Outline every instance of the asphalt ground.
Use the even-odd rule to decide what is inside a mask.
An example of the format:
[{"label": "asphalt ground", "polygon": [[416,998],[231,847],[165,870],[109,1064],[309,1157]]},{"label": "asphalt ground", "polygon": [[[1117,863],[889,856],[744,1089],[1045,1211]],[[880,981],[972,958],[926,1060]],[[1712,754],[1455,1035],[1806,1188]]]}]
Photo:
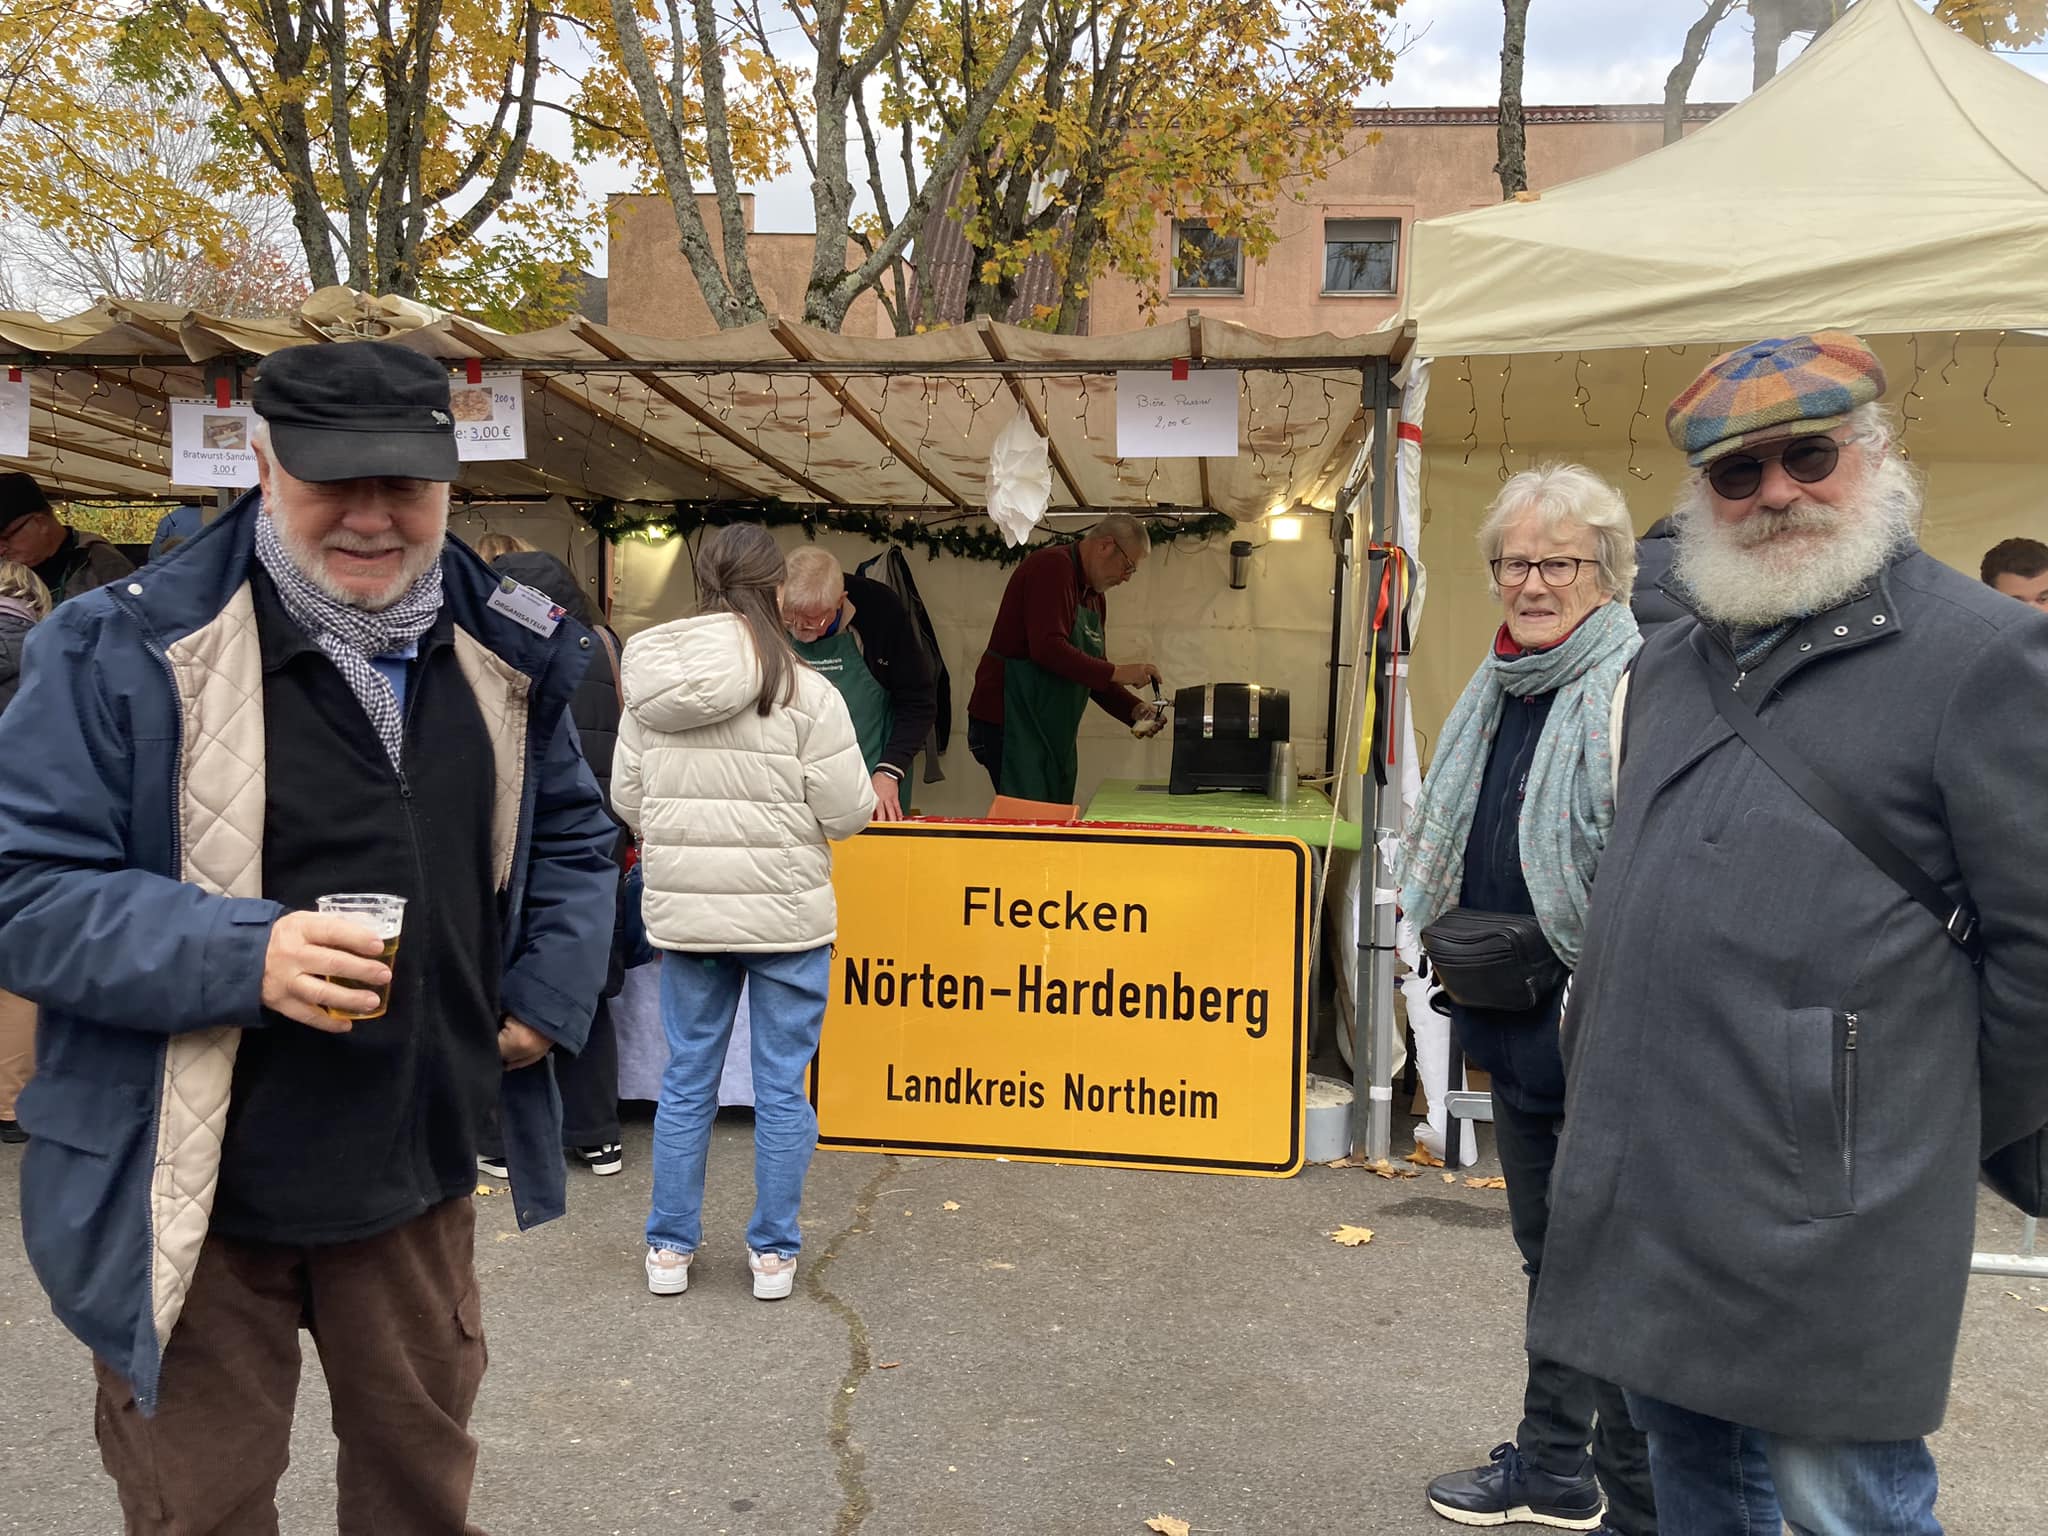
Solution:
[{"label": "asphalt ground", "polygon": [[[573,1171],[569,1217],[520,1235],[503,1194],[479,1199],[478,1255],[492,1359],[473,1424],[483,1448],[472,1516],[493,1535],[904,1536],[1131,1533],[1164,1513],[1203,1533],[1343,1532],[1435,1536],[1457,1529],[1427,1512],[1422,1489],[1434,1474],[1481,1461],[1518,1418],[1523,1285],[1501,1191],[1318,1167],[1288,1181],[835,1152],[816,1157],[803,1206],[807,1249],[791,1301],[752,1300],[742,1235],[751,1199],[751,1128],[744,1116],[721,1116],[711,1159],[704,1243],[686,1296],[649,1296],[642,1270],[650,1127],[644,1112],[628,1123],[626,1172],[604,1180]],[[93,1445],[89,1361],[48,1312],[18,1242],[17,1147],[0,1152],[0,1532],[117,1533],[119,1512]],[[1944,1485],[1940,1515],[1957,1536],[2040,1536],[2048,1512],[2048,1281],[1973,1279],[1948,1423],[1934,1443]],[[334,1458],[321,1375],[308,1359],[291,1466],[278,1496],[285,1533],[332,1531]],[[1987,1194],[1980,1211],[1980,1248],[2013,1250],[2018,1222]],[[1327,1235],[1342,1223],[1372,1228],[1370,1244],[1342,1248]]]}]

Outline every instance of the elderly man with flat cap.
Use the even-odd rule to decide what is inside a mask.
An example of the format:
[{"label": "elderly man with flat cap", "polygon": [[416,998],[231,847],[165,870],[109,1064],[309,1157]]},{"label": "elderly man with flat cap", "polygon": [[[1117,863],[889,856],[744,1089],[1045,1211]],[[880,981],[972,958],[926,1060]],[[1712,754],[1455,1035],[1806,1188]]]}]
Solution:
[{"label": "elderly man with flat cap", "polygon": [[[28,681],[0,724],[0,984],[42,1006],[38,1075],[23,1094],[22,1237],[55,1313],[95,1355],[97,1438],[131,1532],[274,1533],[306,1331],[321,1357],[338,1441],[338,1529],[345,1533],[464,1532],[477,1448],[466,1427],[486,1362],[472,1250],[477,1126],[498,1104],[521,1225],[560,1214],[565,1184],[550,1049],[581,1046],[606,972],[616,838],[564,709],[595,645],[541,595],[499,580],[445,533],[456,460],[446,370],[409,349],[362,342],[285,349],[260,363],[253,386],[260,488],[191,540],[177,559],[67,604],[31,635]],[[380,925],[319,909],[333,896],[379,897]]]},{"label": "elderly man with flat cap", "polygon": [[1760,342],[1716,359],[1670,408],[1668,430],[1689,463],[1669,592],[1692,616],[1647,638],[1625,695],[1616,814],[1564,1028],[1569,1087],[1544,1268],[1530,1318],[1528,1348],[1620,1385],[1648,1438],[1661,1532],[1673,1536],[1793,1529],[1816,1536],[1920,1536],[1935,1532],[1936,1471],[1924,1440],[1944,1416],[1972,1249],[1979,1162],[2048,1123],[2048,824],[2032,813],[2048,745],[2048,621],[1920,551],[1923,488],[1897,447],[1878,361],[1855,336],[1823,333]]},{"label": "elderly man with flat cap", "polygon": [[50,591],[54,604],[130,575],[134,564],[108,541],[93,532],[73,529],[60,520],[39,484],[29,473],[17,471],[0,474],[0,557],[32,568]]}]

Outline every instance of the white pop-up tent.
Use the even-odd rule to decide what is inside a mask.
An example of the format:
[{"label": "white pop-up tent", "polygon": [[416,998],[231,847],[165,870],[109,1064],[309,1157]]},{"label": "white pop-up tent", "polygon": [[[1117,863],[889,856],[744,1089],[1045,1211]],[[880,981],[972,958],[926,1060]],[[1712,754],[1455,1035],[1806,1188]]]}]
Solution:
[{"label": "white pop-up tent", "polygon": [[[2048,531],[2041,472],[2048,449],[2048,344],[2032,331],[2048,329],[2048,85],[1942,25],[1910,0],[1860,0],[1835,27],[1754,96],[1674,146],[1532,199],[1418,224],[1408,317],[1428,404],[1421,477],[1422,555],[1431,565],[1431,632],[1415,653],[1416,720],[1426,732],[1441,718],[1478,657],[1494,617],[1471,534],[1504,474],[1545,459],[1572,459],[1598,469],[1627,493],[1641,527],[1669,510],[1684,468],[1663,432],[1666,405],[1718,351],[1765,336],[1836,326],[1867,336],[1888,366],[1888,400],[1904,414],[1907,452],[1929,475],[1928,549],[1966,571],[2000,538]],[[1411,386],[1410,423],[1422,414]]]},{"label": "white pop-up tent", "polygon": [[[1885,361],[1908,452],[1929,477],[1926,547],[1972,573],[1984,548],[2012,534],[2048,535],[2048,336],[2048,259],[2048,85],[1964,39],[1908,0],[1859,0],[1837,25],[1749,100],[1676,144],[1615,169],[1514,202],[1418,224],[1406,318],[1415,343],[1404,398],[1399,483],[1401,539],[1429,565],[1428,611],[1411,664],[1409,710],[1417,735],[1431,739],[1499,622],[1472,534],[1508,474],[1544,460],[1577,460],[1624,489],[1642,528],[1670,509],[1685,468],[1663,431],[1666,405],[1718,352],[1762,337],[1836,326],[1866,335]],[[1391,1062],[1391,908],[1382,907],[1366,992],[1374,1082]],[[1401,815],[1390,795],[1376,824],[1397,828]]]}]

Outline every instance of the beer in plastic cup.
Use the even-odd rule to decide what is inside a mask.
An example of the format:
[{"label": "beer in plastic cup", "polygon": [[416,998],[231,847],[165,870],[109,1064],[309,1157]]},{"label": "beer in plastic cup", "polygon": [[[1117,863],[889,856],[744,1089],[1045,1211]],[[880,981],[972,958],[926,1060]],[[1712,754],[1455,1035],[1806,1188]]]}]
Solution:
[{"label": "beer in plastic cup", "polygon": [[[370,893],[352,893],[318,897],[317,909],[321,914],[342,916],[371,928],[383,942],[381,958],[387,969],[395,970],[395,961],[400,942],[406,898],[391,895]],[[361,1013],[322,1004],[322,1010],[332,1018],[349,1021],[375,1019],[384,1015],[388,1008],[390,982],[378,985],[346,978],[330,976],[326,978],[332,984],[354,990],[372,992],[377,996],[376,1007]]]}]

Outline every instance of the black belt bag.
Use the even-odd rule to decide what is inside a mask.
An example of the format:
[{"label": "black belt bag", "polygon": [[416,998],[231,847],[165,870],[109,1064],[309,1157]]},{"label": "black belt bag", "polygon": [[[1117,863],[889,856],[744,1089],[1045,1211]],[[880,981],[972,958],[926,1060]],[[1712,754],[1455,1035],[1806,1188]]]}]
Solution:
[{"label": "black belt bag", "polygon": [[1536,916],[1452,908],[1419,932],[1420,941],[1436,979],[1452,1001],[1467,1008],[1498,1011],[1527,1011],[1539,1005],[1566,981],[1567,969],[1547,943]]}]

